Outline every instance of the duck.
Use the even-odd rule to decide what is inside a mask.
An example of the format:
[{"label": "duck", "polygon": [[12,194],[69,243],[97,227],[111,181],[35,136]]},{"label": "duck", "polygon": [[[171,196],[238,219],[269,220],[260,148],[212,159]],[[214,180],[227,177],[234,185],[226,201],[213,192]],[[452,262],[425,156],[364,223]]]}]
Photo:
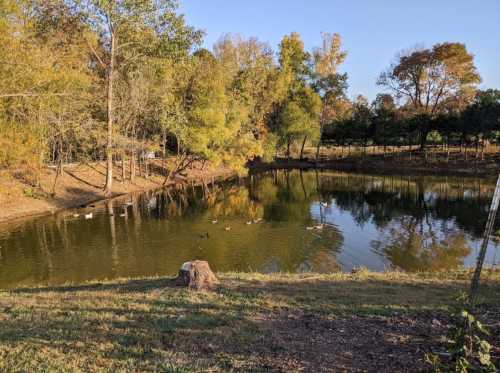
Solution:
[{"label": "duck", "polygon": [[126,217],[126,214],[124,213],[122,213],[118,216],[122,217]]},{"label": "duck", "polygon": [[79,216],[79,214],[75,214],[77,213],[73,214],[73,218],[78,218]]},{"label": "duck", "polygon": [[314,226],[314,229],[319,230],[323,229],[324,225],[323,227],[323,224],[318,225]]},{"label": "duck", "polygon": [[323,207],[328,207],[328,203],[326,202],[320,202],[320,205]]},{"label": "duck", "polygon": [[306,227],[306,230],[310,231],[314,230],[314,227]]},{"label": "duck", "polygon": [[217,224],[218,222],[217,218],[216,220],[215,218],[213,221],[212,219],[212,224]]},{"label": "duck", "polygon": [[256,218],[258,219],[254,219],[253,222],[254,223],[256,224],[261,222],[263,219],[264,218]]},{"label": "duck", "polygon": [[251,225],[252,223],[252,221],[248,221],[247,220],[246,225]]},{"label": "duck", "polygon": [[224,231],[230,231],[231,229],[231,227],[230,226],[226,226],[224,229],[226,230]]},{"label": "duck", "polygon": [[93,217],[93,213],[87,213],[89,214],[85,214],[85,219],[92,219]]}]

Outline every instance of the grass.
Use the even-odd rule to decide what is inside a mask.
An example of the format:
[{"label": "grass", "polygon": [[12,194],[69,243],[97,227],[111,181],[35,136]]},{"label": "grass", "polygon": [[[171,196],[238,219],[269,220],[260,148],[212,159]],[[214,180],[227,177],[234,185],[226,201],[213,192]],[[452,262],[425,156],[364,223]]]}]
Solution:
[{"label": "grass", "polygon": [[[219,274],[221,286],[212,292],[193,292],[183,288],[174,287],[170,279],[162,278],[141,279],[48,288],[35,288],[0,291],[0,372],[132,372],[147,371],[170,372],[213,371],[317,371],[343,369],[418,370],[425,350],[439,345],[439,338],[446,330],[447,314],[454,308],[457,295],[467,287],[470,273],[465,271],[441,274],[372,273],[362,270],[352,274],[277,274],[273,275],[234,273]],[[498,314],[493,311],[500,309],[500,271],[486,273],[482,287],[480,309],[498,322]],[[440,328],[434,325],[437,318]]]}]

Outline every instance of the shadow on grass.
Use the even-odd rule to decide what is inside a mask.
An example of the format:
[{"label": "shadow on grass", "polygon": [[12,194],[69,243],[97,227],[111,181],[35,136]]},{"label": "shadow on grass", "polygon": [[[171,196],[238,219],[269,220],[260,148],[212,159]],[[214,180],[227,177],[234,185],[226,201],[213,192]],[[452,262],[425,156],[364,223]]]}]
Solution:
[{"label": "shadow on grass", "polygon": [[[442,311],[448,309],[462,286],[455,283],[420,282],[407,283],[373,280],[258,281],[223,277],[221,286],[213,292],[193,292],[174,286],[172,279],[149,279],[112,283],[16,290],[0,293],[0,349],[14,350],[19,344],[27,344],[37,351],[55,351],[64,353],[64,357],[54,359],[55,368],[63,368],[69,363],[66,359],[76,359],[91,370],[99,368],[91,364],[97,361],[108,369],[176,371],[162,367],[165,361],[189,370],[240,371],[330,371],[334,370],[365,371],[419,371],[423,369],[422,357],[426,351],[439,347],[438,337],[446,332],[447,316]],[[498,284],[489,287],[491,307],[498,301],[500,289]],[[8,353],[7,358],[23,366],[23,355]]]}]

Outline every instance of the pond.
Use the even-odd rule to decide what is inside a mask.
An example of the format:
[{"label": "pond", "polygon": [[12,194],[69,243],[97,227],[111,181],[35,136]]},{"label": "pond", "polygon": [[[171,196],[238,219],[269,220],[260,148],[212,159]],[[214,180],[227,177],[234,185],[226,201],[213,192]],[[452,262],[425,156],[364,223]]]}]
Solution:
[{"label": "pond", "polygon": [[[205,259],[216,271],[301,272],[323,272],[346,271],[363,266],[376,271],[395,268],[406,271],[437,271],[472,266],[475,262],[495,185],[492,181],[482,179],[409,176],[382,176],[326,171],[277,171],[254,174],[244,179],[200,187],[188,187],[135,194],[108,201],[85,208],[66,211],[53,215],[0,226],[0,288],[84,282],[94,280],[175,274],[183,262],[194,259]],[[486,263],[493,264],[500,255],[497,242],[490,242]]]}]

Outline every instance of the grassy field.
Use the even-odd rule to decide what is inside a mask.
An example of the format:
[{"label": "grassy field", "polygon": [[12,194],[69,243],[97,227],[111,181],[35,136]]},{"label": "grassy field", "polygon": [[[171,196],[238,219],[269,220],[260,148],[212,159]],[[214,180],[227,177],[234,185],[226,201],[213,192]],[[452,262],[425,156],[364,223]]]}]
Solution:
[{"label": "grassy field", "polygon": [[[128,280],[49,288],[21,289],[0,292],[0,372],[107,372],[276,371],[418,371],[425,367],[421,359],[426,352],[443,350],[441,338],[448,330],[449,314],[457,304],[456,297],[468,287],[469,272],[438,274],[371,273],[363,270],[353,274],[331,274],[271,275],[231,273],[219,275],[222,284],[214,291],[198,293],[174,286],[171,279],[163,278]],[[480,300],[480,313],[492,332],[492,343],[497,346],[500,332],[500,271],[485,273]]]}]

